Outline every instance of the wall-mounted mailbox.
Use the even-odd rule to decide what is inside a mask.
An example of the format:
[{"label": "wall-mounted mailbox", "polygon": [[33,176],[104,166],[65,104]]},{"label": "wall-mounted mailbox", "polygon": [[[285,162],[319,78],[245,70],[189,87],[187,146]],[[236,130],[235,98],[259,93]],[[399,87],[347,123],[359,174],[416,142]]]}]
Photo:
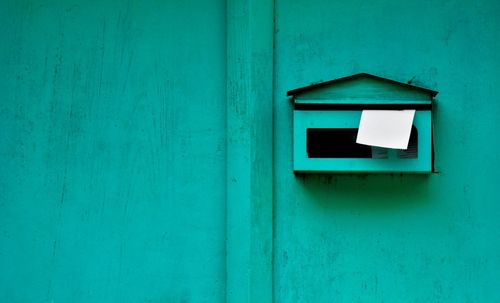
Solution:
[{"label": "wall-mounted mailbox", "polygon": [[[295,172],[405,172],[428,173],[433,171],[432,112],[433,101],[438,92],[424,88],[364,73],[362,73],[292,90],[287,93],[294,105],[293,148],[293,166]],[[363,110],[383,110],[388,111],[415,110],[407,149],[397,149],[358,144],[356,140]]]}]

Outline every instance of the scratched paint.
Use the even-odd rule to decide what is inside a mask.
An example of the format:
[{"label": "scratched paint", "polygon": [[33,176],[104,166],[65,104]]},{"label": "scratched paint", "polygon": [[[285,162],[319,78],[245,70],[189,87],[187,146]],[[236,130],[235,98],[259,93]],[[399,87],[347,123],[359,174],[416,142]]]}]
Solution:
[{"label": "scratched paint", "polygon": [[220,302],[225,296],[225,187],[225,5],[223,1],[118,1],[12,1],[0,2],[0,70],[0,302]]},{"label": "scratched paint", "polygon": [[[500,195],[498,191],[500,104],[497,89],[500,85],[500,18],[500,5],[498,1],[301,1],[278,0],[276,4],[275,69],[275,191],[274,289],[276,302],[499,302],[498,281],[500,274]],[[439,90],[435,120],[436,164],[439,173],[428,176],[408,175],[333,175],[295,176],[292,172],[292,108],[286,97],[286,90],[304,86],[316,81],[333,79],[359,72],[367,72]]]},{"label": "scratched paint", "polygon": [[[225,299],[225,265],[225,109],[225,3],[221,1],[151,1],[145,4],[134,1],[62,1],[10,0],[0,2],[0,93],[0,302],[219,302]],[[491,0],[474,3],[467,1],[280,1],[276,1],[274,116],[274,224],[274,301],[280,302],[498,302],[500,211],[495,180],[500,163],[497,137],[500,108],[496,89],[500,84],[500,43],[498,39],[500,4]],[[435,121],[437,175],[331,175],[295,177],[292,173],[292,110],[284,95],[289,89],[358,72],[367,72],[440,90]],[[270,126],[257,125],[255,136],[269,131]],[[258,204],[249,216],[258,217]]]}]

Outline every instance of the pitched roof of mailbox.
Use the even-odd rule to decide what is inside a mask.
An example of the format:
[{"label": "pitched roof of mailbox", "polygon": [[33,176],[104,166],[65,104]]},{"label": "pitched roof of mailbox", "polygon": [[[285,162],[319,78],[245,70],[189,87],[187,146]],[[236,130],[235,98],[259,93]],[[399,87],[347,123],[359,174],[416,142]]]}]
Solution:
[{"label": "pitched roof of mailbox", "polygon": [[434,98],[439,92],[437,91],[422,87],[402,82],[396,81],[391,79],[385,78],[367,73],[359,73],[356,74],[331,80],[323,82],[311,84],[311,85],[291,90],[287,92],[287,96],[292,96],[297,95],[304,92],[331,85],[334,85],[335,83],[347,80],[354,80],[357,78],[365,77],[369,77],[374,79],[393,83],[394,84],[405,86],[409,88],[421,90],[428,93]]}]

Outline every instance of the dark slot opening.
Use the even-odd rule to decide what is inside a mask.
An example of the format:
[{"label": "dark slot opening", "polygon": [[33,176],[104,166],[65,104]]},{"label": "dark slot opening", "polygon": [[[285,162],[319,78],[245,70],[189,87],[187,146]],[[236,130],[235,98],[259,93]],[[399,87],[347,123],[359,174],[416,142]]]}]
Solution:
[{"label": "dark slot opening", "polygon": [[408,147],[406,150],[398,150],[398,158],[407,159],[413,159],[418,158],[418,131],[416,127],[412,125]]},{"label": "dark slot opening", "polygon": [[372,158],[372,147],[365,145],[357,144],[356,140],[358,129],[356,128],[309,128],[307,131],[307,152],[309,158]]}]

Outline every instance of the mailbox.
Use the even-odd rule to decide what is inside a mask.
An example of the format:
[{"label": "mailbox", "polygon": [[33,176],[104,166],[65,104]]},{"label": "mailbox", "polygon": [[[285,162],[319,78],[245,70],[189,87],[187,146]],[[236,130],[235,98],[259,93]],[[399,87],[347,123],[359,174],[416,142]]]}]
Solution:
[{"label": "mailbox", "polygon": [[[433,171],[432,111],[434,98],[438,92],[433,90],[364,73],[361,73],[288,91],[287,94],[293,103],[293,168],[295,172],[316,172],[320,173],[337,172],[352,173],[356,172],[375,173],[399,172],[416,173],[428,173]],[[392,111],[415,110],[407,149],[397,149],[357,144],[356,139],[361,116],[364,110],[387,110]]]}]

